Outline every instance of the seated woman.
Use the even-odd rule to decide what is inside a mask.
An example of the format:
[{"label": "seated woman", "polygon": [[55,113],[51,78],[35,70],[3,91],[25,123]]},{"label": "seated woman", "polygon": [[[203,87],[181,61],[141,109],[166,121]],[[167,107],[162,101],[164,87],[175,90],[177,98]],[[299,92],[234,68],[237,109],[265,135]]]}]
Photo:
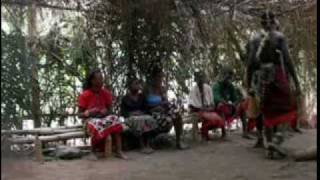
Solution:
[{"label": "seated woman", "polygon": [[211,129],[217,128],[221,128],[222,130],[222,138],[224,138],[226,134],[225,132],[225,128],[223,119],[218,114],[214,112],[213,99],[212,91],[210,86],[205,83],[204,82],[204,74],[201,72],[196,72],[195,74],[195,78],[196,84],[191,90],[189,96],[189,104],[190,110],[198,115],[199,118],[202,123],[201,132],[202,138],[206,140],[210,140],[208,132]]},{"label": "seated woman", "polygon": [[140,145],[142,148],[141,152],[143,153],[147,153],[148,154],[153,152],[154,151],[150,146],[150,141],[152,137],[153,130],[154,130],[158,127],[157,123],[153,117],[145,113],[143,98],[143,97],[140,91],[141,87],[140,83],[136,78],[129,83],[129,91],[127,95],[123,97],[121,105],[121,115],[126,118],[125,122],[133,133],[140,138]]},{"label": "seated woman", "polygon": [[105,143],[110,134],[115,138],[116,146],[116,156],[123,159],[127,159],[127,157],[123,154],[122,149],[121,139],[122,125],[116,120],[118,120],[117,116],[109,115],[109,111],[111,107],[112,103],[112,93],[103,87],[103,78],[102,73],[98,70],[94,70],[96,71],[91,72],[87,78],[83,88],[83,92],[80,94],[78,104],[80,115],[78,116],[84,120],[85,127],[87,132],[91,138],[92,149],[94,153],[99,152],[103,152],[105,147]]},{"label": "seated woman", "polygon": [[149,86],[145,88],[144,93],[143,91],[144,96],[144,100],[147,113],[153,116],[157,122],[158,126],[157,131],[158,133],[165,132],[169,132],[173,125],[175,130],[176,138],[176,147],[179,149],[184,149],[189,147],[185,145],[181,142],[181,136],[183,131],[183,127],[182,118],[178,112],[176,107],[172,104],[168,102],[166,95],[166,90],[163,88],[162,83],[163,74],[160,68],[157,67],[152,70],[151,77],[149,81]]}]

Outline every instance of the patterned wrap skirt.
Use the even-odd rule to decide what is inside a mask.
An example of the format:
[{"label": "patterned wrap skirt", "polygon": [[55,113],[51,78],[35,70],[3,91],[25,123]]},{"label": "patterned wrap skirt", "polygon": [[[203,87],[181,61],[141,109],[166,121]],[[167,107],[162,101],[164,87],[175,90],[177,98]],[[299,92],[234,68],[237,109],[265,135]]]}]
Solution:
[{"label": "patterned wrap skirt", "polygon": [[134,134],[134,135],[139,136],[140,136],[144,133],[152,131],[158,128],[158,124],[156,120],[150,115],[134,115],[136,116],[131,116],[125,119],[125,123]]},{"label": "patterned wrap skirt", "polygon": [[165,110],[160,112],[151,112],[152,117],[155,119],[158,125],[158,131],[163,132],[169,132],[171,129],[173,125],[173,119],[174,119],[178,118],[179,114],[179,111],[177,107],[173,104],[168,104],[165,108]]},{"label": "patterned wrap skirt", "polygon": [[123,128],[122,124],[118,121],[118,117],[114,115],[110,115],[104,118],[92,118],[87,122],[86,127],[87,130],[91,137],[91,143],[93,150],[101,152],[104,151],[106,137],[107,139],[109,135],[114,134],[118,134],[122,132]]}]

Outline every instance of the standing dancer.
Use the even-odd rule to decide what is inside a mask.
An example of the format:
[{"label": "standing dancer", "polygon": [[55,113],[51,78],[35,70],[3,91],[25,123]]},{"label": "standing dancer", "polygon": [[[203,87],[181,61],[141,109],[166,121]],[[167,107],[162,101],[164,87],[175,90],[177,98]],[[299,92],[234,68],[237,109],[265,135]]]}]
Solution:
[{"label": "standing dancer", "polygon": [[[281,154],[284,155],[272,142],[273,134],[273,130],[272,128],[283,123],[290,122],[288,123],[294,122],[297,117],[297,111],[296,113],[297,105],[296,98],[300,93],[299,83],[292,63],[289,57],[289,51],[288,53],[287,43],[283,34],[276,30],[277,27],[274,14],[268,11],[261,16],[262,19],[261,24],[263,28],[261,32],[257,34],[254,38],[250,40],[248,48],[248,61],[247,80],[249,91],[253,90],[258,97],[263,118],[263,123],[265,128],[265,132],[267,143],[267,157],[273,158],[273,153],[275,150]],[[292,77],[295,87],[295,95],[290,88],[289,81],[289,76]]]}]

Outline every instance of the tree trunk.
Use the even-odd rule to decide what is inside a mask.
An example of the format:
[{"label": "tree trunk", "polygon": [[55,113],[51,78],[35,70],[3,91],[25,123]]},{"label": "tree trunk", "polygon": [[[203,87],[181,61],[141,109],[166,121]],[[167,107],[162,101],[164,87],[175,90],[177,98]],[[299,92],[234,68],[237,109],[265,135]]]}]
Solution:
[{"label": "tree trunk", "polygon": [[130,16],[130,21],[126,22],[128,23],[128,31],[127,31],[129,35],[128,38],[127,46],[128,60],[128,64],[127,79],[127,83],[129,83],[135,75],[134,67],[135,63],[135,48],[136,50],[138,45],[136,40],[137,32],[137,27],[138,13],[136,7],[132,7],[134,8]]},{"label": "tree trunk", "polygon": [[29,21],[28,27],[29,39],[29,45],[31,54],[30,55],[32,59],[32,64],[31,68],[32,72],[32,78],[31,82],[32,90],[32,114],[34,122],[34,126],[36,127],[40,127],[41,125],[40,112],[40,89],[38,79],[37,57],[36,38],[37,29],[36,18],[37,17],[36,10],[36,2],[37,1],[33,0],[30,6],[29,7],[28,21]]},{"label": "tree trunk", "polygon": [[[64,113],[65,113],[65,109],[62,107],[64,107],[63,104],[63,99],[61,87],[62,85],[61,81],[62,81],[61,77],[58,78],[60,79],[58,79],[60,87],[59,88],[59,99],[60,111]],[[58,124],[59,122],[59,126],[64,126],[65,124],[65,116],[61,116],[59,119]]]}]

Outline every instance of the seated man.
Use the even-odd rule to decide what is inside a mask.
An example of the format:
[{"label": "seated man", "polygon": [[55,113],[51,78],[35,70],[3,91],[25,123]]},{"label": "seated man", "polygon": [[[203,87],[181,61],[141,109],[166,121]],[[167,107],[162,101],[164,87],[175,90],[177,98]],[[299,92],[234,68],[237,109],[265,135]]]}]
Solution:
[{"label": "seated man", "polygon": [[142,148],[141,152],[143,153],[147,153],[148,154],[153,152],[154,151],[150,146],[150,142],[152,133],[158,126],[157,127],[157,122],[155,120],[152,116],[146,114],[144,107],[143,97],[141,91],[140,93],[141,87],[140,83],[136,78],[129,83],[129,91],[126,96],[123,97],[121,104],[121,115],[126,118],[125,122],[133,133],[138,137],[140,141],[140,145]]},{"label": "seated man", "polygon": [[216,113],[214,111],[212,92],[211,87],[207,84],[204,81],[204,74],[201,72],[196,72],[195,74],[195,78],[196,84],[191,90],[189,96],[189,104],[190,110],[198,115],[199,118],[202,123],[201,132],[202,138],[206,140],[210,140],[208,132],[210,129],[217,128],[221,128],[222,130],[222,138],[224,138],[226,134],[225,133],[225,128],[223,119]]},{"label": "seated man", "polygon": [[121,133],[123,129],[121,124],[117,121],[118,117],[114,115],[110,115],[109,111],[112,105],[112,93],[103,87],[103,78],[102,73],[98,70],[91,72],[87,78],[83,88],[83,92],[80,94],[79,99],[78,105],[80,114],[79,117],[83,119],[85,124],[86,132],[90,135],[91,139],[92,148],[93,152],[103,152],[105,149],[105,143],[111,134],[115,139],[116,147],[116,153],[117,157],[124,159],[128,158],[123,154],[122,150]]},{"label": "seated man", "polygon": [[216,107],[217,112],[221,115],[226,122],[227,126],[230,127],[232,122],[235,118],[236,108],[236,104],[238,104],[238,99],[236,93],[236,89],[233,85],[231,81],[233,76],[233,73],[231,69],[227,67],[224,67],[222,71],[220,81],[214,84],[212,90],[213,90],[214,104],[218,107]]}]

